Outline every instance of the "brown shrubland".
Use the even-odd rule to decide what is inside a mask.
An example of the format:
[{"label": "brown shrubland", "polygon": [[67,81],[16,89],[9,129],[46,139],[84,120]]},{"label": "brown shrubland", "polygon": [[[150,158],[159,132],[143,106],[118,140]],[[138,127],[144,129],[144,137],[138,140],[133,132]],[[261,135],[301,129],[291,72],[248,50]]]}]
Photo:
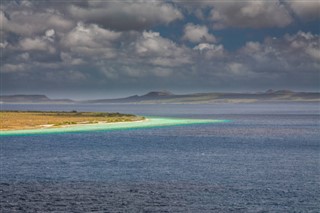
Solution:
[{"label": "brown shrubland", "polygon": [[60,127],[62,126],[80,124],[92,124],[102,122],[110,123],[115,122],[121,122],[136,121],[144,119],[143,117],[133,115],[129,114],[111,113],[99,112],[79,112],[75,111],[67,112],[51,112],[29,111],[0,111],[0,130],[12,130],[25,129],[48,128]]}]

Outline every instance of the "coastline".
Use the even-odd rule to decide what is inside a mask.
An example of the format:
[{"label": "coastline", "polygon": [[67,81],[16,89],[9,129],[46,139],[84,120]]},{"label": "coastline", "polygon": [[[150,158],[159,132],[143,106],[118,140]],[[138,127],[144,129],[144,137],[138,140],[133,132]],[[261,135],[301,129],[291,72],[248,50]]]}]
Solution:
[{"label": "coastline", "polygon": [[201,119],[194,119],[174,118],[152,117],[145,117],[144,120],[133,121],[115,122],[110,123],[106,122],[101,122],[93,124],[78,124],[64,125],[56,127],[49,127],[33,129],[9,130],[0,130],[0,136],[21,135],[30,135],[62,133],[74,133],[78,132],[101,131],[123,130],[144,128],[161,127],[188,125],[203,124],[222,123],[229,122],[229,120],[223,120]]},{"label": "coastline", "polygon": [[41,125],[41,128],[26,129],[12,130],[3,130],[6,131],[13,131],[28,130],[43,129],[60,128],[78,127],[89,125],[95,125],[93,124],[100,125],[109,125],[122,123],[123,124],[128,123],[141,122],[145,122],[149,119],[145,118],[141,120],[131,121],[123,121],[109,122],[105,122],[101,121],[96,123],[82,122],[84,123],[71,124],[56,126],[52,124],[48,125]]},{"label": "coastline", "polygon": [[1,122],[0,131],[22,130],[41,129],[53,128],[66,127],[75,125],[88,124],[110,123],[129,122],[138,121],[146,119],[144,117],[128,114],[123,114],[111,112],[78,112],[74,110],[69,112],[65,111],[0,111]]}]

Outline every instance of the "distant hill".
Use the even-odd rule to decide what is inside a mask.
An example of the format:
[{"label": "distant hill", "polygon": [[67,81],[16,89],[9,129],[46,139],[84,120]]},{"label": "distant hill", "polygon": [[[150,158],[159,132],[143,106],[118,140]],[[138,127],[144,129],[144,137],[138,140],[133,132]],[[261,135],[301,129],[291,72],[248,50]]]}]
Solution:
[{"label": "distant hill", "polygon": [[170,99],[176,96],[173,93],[165,91],[153,91],[141,96],[136,95],[127,97],[126,98],[110,99],[103,99],[86,101],[84,102],[91,103],[128,103],[147,102],[153,102],[164,101],[168,99]]},{"label": "distant hill", "polygon": [[0,101],[3,103],[82,103],[93,104],[116,103],[244,103],[267,102],[320,102],[320,92],[296,92],[288,90],[267,90],[266,92],[254,93],[200,93],[179,95],[166,91],[153,91],[143,95],[136,95],[123,98],[111,99],[101,99],[81,101],[75,101],[68,99],[51,99],[44,95],[22,95],[0,96]]},{"label": "distant hill", "polygon": [[7,95],[3,96],[0,96],[0,101],[3,103],[72,103],[75,101],[68,99],[49,99],[47,96],[43,95]]},{"label": "distant hill", "polygon": [[143,97],[148,97],[153,98],[164,97],[173,96],[174,94],[168,91],[154,91],[150,92],[142,96]]},{"label": "distant hill", "polygon": [[286,102],[290,101],[299,102],[320,102],[320,93],[312,92],[295,92],[287,90],[270,90],[260,93],[199,93],[193,94],[177,95],[170,92],[154,91],[141,96],[136,95],[125,98],[113,99],[106,99],[94,100],[86,101],[86,103],[240,103],[263,102]]}]

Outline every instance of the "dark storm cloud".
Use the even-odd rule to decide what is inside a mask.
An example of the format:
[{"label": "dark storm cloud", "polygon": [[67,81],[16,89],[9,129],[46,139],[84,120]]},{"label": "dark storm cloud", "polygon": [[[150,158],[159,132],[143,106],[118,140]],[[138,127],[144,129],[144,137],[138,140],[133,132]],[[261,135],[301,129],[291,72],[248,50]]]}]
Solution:
[{"label": "dark storm cloud", "polygon": [[182,13],[176,8],[171,4],[166,3],[163,1],[154,1],[147,0],[143,1],[88,1],[88,4],[85,6],[69,5],[68,9],[73,18],[86,22],[91,23],[96,23],[106,28],[118,30],[142,30],[160,24],[168,24],[176,20],[182,19],[183,17]]},{"label": "dark storm cloud", "polygon": [[64,15],[63,15],[57,10],[53,8],[43,8],[33,7],[33,5],[23,6],[15,5],[17,6],[8,6],[4,5],[0,12],[1,24],[1,31],[4,33],[13,33],[20,36],[32,36],[43,33],[49,29],[53,29],[57,32],[65,32],[73,28],[75,24],[75,22]]},{"label": "dark storm cloud", "polygon": [[[176,2],[164,1],[140,1],[72,1],[62,4],[52,1],[6,1],[1,6],[1,38],[0,47],[3,53],[1,67],[3,92],[26,91],[51,91],[58,90],[99,91],[108,89],[131,90],[138,88],[147,90],[156,88],[181,90],[193,88],[198,89],[262,89],[270,87],[283,88],[315,89],[318,87],[320,63],[319,52],[319,34],[300,31],[288,34],[284,26],[295,24],[295,19],[290,13],[294,13],[306,22],[320,18],[313,8],[318,8],[320,3],[312,1],[303,5],[292,1],[254,1],[226,3],[219,1]],[[229,51],[219,42],[225,38],[223,34],[216,36],[217,28],[229,28],[227,27],[259,29],[273,27],[283,29],[282,35],[276,38],[265,35],[265,41],[259,42],[252,38],[247,40],[239,50]],[[172,40],[158,32],[153,26],[161,26],[180,38]],[[196,23],[190,17],[190,13],[199,18]],[[169,27],[172,22],[180,28]]]}]

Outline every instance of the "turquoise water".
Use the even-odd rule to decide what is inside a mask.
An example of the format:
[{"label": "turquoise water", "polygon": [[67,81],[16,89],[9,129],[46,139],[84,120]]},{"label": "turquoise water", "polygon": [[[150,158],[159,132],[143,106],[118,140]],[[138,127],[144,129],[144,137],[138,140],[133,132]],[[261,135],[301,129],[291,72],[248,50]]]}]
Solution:
[{"label": "turquoise water", "polygon": [[[1,212],[91,212],[95,211],[106,212],[318,212],[320,188],[320,141],[320,123],[319,104],[243,104],[189,105],[58,105],[12,105],[2,106],[11,109],[99,111],[121,112],[152,116],[175,118],[170,125],[158,125],[146,128],[138,128],[72,132],[48,134],[13,135],[0,137],[0,160],[1,164],[0,187],[1,191],[0,200]],[[177,124],[176,120],[183,121],[183,125]],[[228,120],[232,122],[215,122]],[[186,125],[185,121],[192,121]]]},{"label": "turquoise water", "polygon": [[102,131],[121,130],[130,129],[149,128],[156,127],[177,126],[181,125],[204,124],[228,122],[230,121],[226,120],[201,119],[193,119],[171,118],[150,117],[146,117],[146,120],[143,121],[133,122],[105,123],[97,124],[90,124],[74,125],[66,126],[62,128],[47,128],[39,129],[21,130],[17,130],[1,131],[0,136],[21,135],[28,135],[32,134],[34,135],[38,134],[67,133],[77,132],[96,131]]}]

